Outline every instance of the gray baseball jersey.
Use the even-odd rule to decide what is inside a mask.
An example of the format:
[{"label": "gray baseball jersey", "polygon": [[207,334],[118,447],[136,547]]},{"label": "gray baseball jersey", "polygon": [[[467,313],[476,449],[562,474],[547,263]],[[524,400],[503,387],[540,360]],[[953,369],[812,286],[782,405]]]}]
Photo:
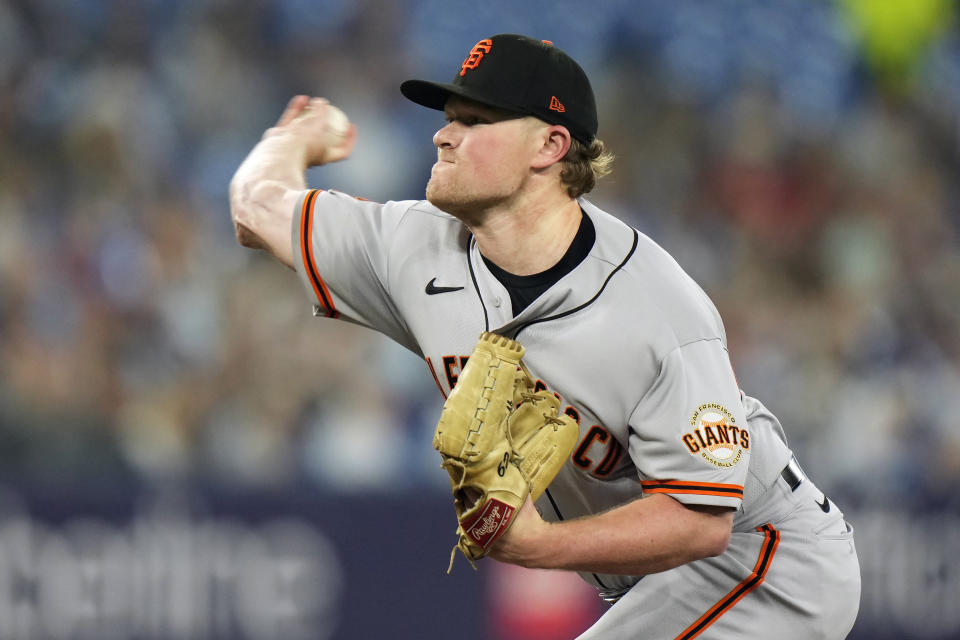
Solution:
[{"label": "gray baseball jersey", "polygon": [[[582,638],[643,638],[768,637],[770,625],[799,624],[798,638],[843,638],[856,616],[860,581],[851,531],[838,508],[819,493],[794,462],[780,423],[760,402],[741,392],[730,364],[722,321],[708,297],[665,251],[647,237],[583,199],[579,203],[597,231],[590,255],[514,318],[508,292],[486,266],[472,236],[459,220],[423,201],[375,203],[332,191],[306,191],[293,222],[296,268],[314,302],[314,314],[350,321],[379,331],[424,358],[442,394],[448,395],[482,331],[493,331],[518,340],[526,349],[524,361],[539,385],[560,396],[562,409],[580,424],[580,440],[566,465],[536,505],[545,520],[554,521],[595,514],[650,493],[665,493],[684,503],[736,508],[731,544],[724,554],[651,576],[581,574],[616,604]],[[829,628],[820,636],[811,629],[829,612]]]}]

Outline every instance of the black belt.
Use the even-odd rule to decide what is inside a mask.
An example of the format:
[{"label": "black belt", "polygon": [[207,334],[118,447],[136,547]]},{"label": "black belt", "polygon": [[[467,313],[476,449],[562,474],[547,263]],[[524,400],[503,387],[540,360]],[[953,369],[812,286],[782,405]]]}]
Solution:
[{"label": "black belt", "polygon": [[794,456],[791,459],[783,469],[780,474],[790,487],[791,491],[795,491],[806,478],[805,474]]}]

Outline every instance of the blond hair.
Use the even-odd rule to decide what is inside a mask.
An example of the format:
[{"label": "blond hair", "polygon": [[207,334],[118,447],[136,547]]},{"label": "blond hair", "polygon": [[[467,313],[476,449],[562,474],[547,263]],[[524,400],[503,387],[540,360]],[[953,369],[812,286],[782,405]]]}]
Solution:
[{"label": "blond hair", "polygon": [[611,172],[614,158],[613,154],[607,151],[602,140],[596,138],[589,146],[576,139],[571,139],[571,145],[567,153],[561,161],[562,167],[560,176],[561,182],[566,186],[569,197],[576,198],[589,192],[595,187],[597,180]]}]

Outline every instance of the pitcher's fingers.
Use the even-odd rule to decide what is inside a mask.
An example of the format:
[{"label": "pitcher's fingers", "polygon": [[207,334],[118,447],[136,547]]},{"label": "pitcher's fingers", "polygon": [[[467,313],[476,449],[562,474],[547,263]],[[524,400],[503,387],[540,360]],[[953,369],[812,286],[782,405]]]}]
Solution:
[{"label": "pitcher's fingers", "polygon": [[357,128],[355,124],[351,123],[350,124],[342,146],[352,150],[356,142],[357,136]]},{"label": "pitcher's fingers", "polygon": [[347,132],[343,139],[334,147],[326,149],[326,153],[324,163],[329,163],[343,160],[350,156],[357,139],[357,126],[351,123]]},{"label": "pitcher's fingers", "polygon": [[310,97],[303,95],[296,95],[291,99],[276,125],[278,127],[283,126],[294,120],[307,106],[310,101]]}]

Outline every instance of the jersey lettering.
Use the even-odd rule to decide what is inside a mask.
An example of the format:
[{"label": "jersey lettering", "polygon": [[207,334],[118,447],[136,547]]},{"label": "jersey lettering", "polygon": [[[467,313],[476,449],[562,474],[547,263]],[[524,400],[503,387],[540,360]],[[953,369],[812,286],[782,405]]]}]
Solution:
[{"label": "jersey lettering", "polygon": [[594,475],[598,477],[603,477],[609,475],[616,467],[625,449],[615,438],[610,438],[610,442],[607,453],[603,460],[594,471]]},{"label": "jersey lettering", "polygon": [[[541,380],[539,379],[534,382],[534,393],[538,393],[542,391],[548,390],[548,386]],[[551,394],[552,393],[561,404],[563,403],[563,397],[558,393],[552,390]],[[579,425],[579,419],[578,422]]]},{"label": "jersey lettering", "polygon": [[[581,468],[590,472],[594,477],[601,478],[608,475],[618,466],[625,449],[608,431],[599,425],[593,425],[574,452],[572,458],[575,464]],[[591,448],[600,449],[602,444],[606,444],[606,451],[598,465],[593,459],[586,454]]]},{"label": "jersey lettering", "polygon": [[[452,390],[456,384],[460,373],[466,365],[470,356],[443,356],[442,359],[444,371],[447,379],[449,389]],[[459,367],[458,365],[459,358]]]},{"label": "jersey lettering", "polygon": [[595,439],[601,443],[606,442],[609,437],[609,433],[598,425],[594,425],[590,429],[580,444],[575,450],[573,456],[573,461],[582,468],[588,469],[593,465],[593,461],[586,456],[586,452],[592,445]]}]

